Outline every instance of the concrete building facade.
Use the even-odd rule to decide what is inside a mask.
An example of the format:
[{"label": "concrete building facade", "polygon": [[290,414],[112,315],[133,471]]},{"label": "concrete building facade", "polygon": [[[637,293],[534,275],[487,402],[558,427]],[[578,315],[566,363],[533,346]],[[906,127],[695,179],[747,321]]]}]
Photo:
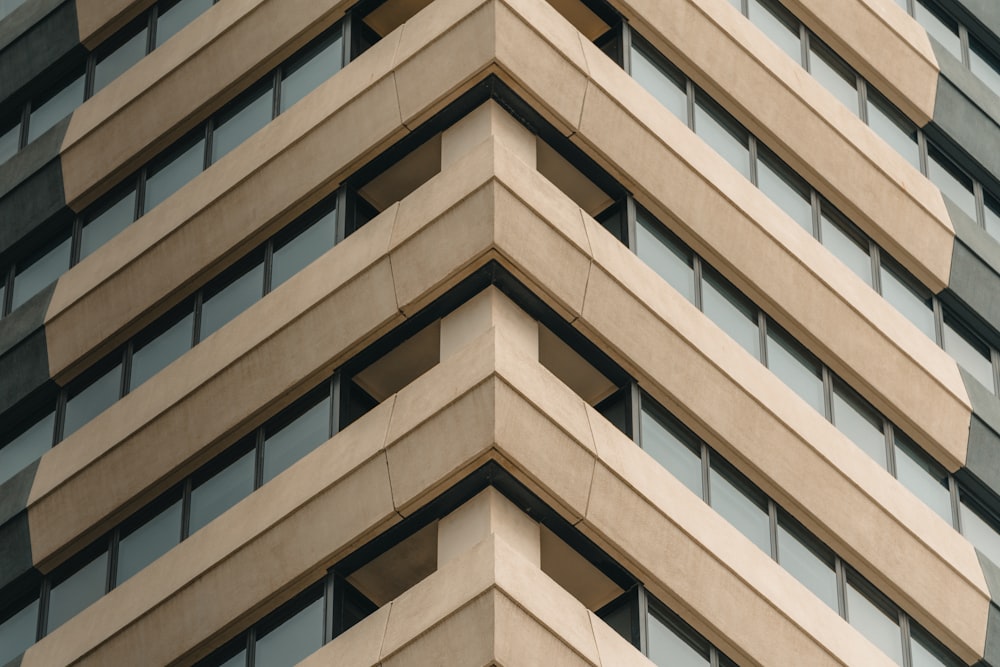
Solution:
[{"label": "concrete building facade", "polygon": [[0,665],[679,665],[1000,665],[1000,5],[979,0],[0,0]]}]

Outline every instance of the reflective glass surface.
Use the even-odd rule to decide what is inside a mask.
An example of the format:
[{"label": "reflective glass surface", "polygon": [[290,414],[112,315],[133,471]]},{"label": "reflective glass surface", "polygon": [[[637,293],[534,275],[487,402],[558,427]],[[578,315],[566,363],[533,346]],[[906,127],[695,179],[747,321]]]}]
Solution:
[{"label": "reflective glass surface", "polygon": [[212,0],[181,0],[175,4],[161,8],[157,19],[156,30],[156,42],[157,46],[162,44],[201,14],[208,10],[212,5]]},{"label": "reflective glass surface", "polygon": [[928,145],[928,178],[953,202],[974,221],[977,219],[972,180],[932,145]]},{"label": "reflective glass surface", "polygon": [[181,535],[181,518],[182,502],[178,500],[127,535],[122,536],[119,545],[117,568],[117,586],[121,584],[179,543]]},{"label": "reflective glass surface", "polygon": [[237,277],[213,294],[206,295],[202,308],[201,319],[200,340],[204,340],[213,333],[259,300],[263,293],[263,264],[259,263]]},{"label": "reflective glass surface", "polygon": [[964,663],[950,654],[924,630],[918,626],[911,619],[910,623],[911,645],[911,661],[912,667],[964,667]]},{"label": "reflective glass surface", "polygon": [[273,93],[271,86],[267,85],[251,91],[220,115],[213,130],[212,141],[213,162],[218,160],[268,123],[272,119]]},{"label": "reflective glass surface", "polygon": [[883,263],[881,267],[881,289],[883,297],[932,340],[936,340],[935,327],[935,319],[930,294],[913,280],[903,277],[903,272],[887,264]]},{"label": "reflective glass surface", "polygon": [[771,553],[771,546],[767,501],[763,494],[726,465],[719,465],[713,460],[710,472],[710,505],[763,551],[767,554]]},{"label": "reflective glass surface", "polygon": [[672,235],[664,231],[659,224],[648,220],[642,215],[637,215],[636,230],[636,255],[658,273],[665,280],[687,298],[690,302],[694,303],[694,291],[693,256],[691,251],[683,245]]},{"label": "reflective glass surface", "polygon": [[801,63],[801,47],[799,37],[798,21],[785,9],[771,0],[749,0],[748,7],[748,18],[797,63]]},{"label": "reflective glass surface", "polygon": [[106,409],[118,399],[120,394],[121,374],[120,364],[116,364],[113,368],[74,395],[69,396],[66,404],[63,433],[63,438],[67,437]]},{"label": "reflective glass surface", "polygon": [[11,310],[15,309],[53,282],[64,272],[68,270],[70,262],[71,239],[67,236],[55,246],[48,249],[41,255],[22,268],[18,267],[15,277],[11,298]]},{"label": "reflective glass surface", "polygon": [[273,255],[271,285],[272,290],[277,287],[332,247],[334,243],[337,213],[334,209],[293,237],[275,244]]},{"label": "reflective glass surface", "polygon": [[952,513],[947,471],[942,468],[905,436],[894,430],[896,476],[899,481],[939,515],[950,525],[952,524]]},{"label": "reflective glass surface", "polygon": [[35,642],[39,602],[37,598],[28,603],[9,617],[0,621],[0,664],[6,664],[11,660],[22,653]]},{"label": "reflective glass surface", "polygon": [[960,513],[962,532],[974,546],[995,563],[1000,563],[1000,535],[996,531],[971,504],[964,496],[960,503]]},{"label": "reflective glass surface", "polygon": [[699,91],[696,96],[695,115],[695,131],[701,137],[745,177],[750,179],[749,133],[740,126],[723,110]]},{"label": "reflective glass surface", "polygon": [[902,665],[902,641],[897,619],[895,615],[891,616],[884,610],[867,597],[854,582],[849,579],[846,589],[847,593],[847,606],[849,622],[874,644],[898,664]]},{"label": "reflective glass surface", "polygon": [[914,0],[914,16],[927,32],[957,58],[961,61],[961,47],[957,25],[954,21],[935,11],[922,0]]},{"label": "reflective glass surface", "polygon": [[709,654],[707,642],[701,641],[685,628],[681,628],[678,624],[656,605],[650,603],[647,623],[648,639],[648,658],[659,667],[706,667],[709,663]]},{"label": "reflective glass surface", "polygon": [[81,259],[92,253],[133,222],[135,215],[135,190],[129,190],[120,195],[119,199],[91,217],[84,225],[81,241]]},{"label": "reflective glass surface", "polygon": [[825,205],[820,219],[822,244],[868,285],[872,285],[872,269],[868,243],[860,235],[849,228],[845,222],[827,214],[826,209],[830,205]]},{"label": "reflective glass surface", "polygon": [[107,552],[103,552],[96,558],[61,582],[53,586],[50,592],[49,600],[47,632],[50,633],[102,596],[106,590],[107,568]]},{"label": "reflective glass surface", "polygon": [[838,429],[884,468],[887,467],[885,438],[882,417],[869,404],[839,381],[835,381],[833,387],[833,422]]},{"label": "reflective glass surface", "polygon": [[817,361],[795,341],[769,323],[768,331],[767,366],[786,384],[818,411],[824,415],[823,390],[821,376],[821,368]]},{"label": "reflective glass surface", "polygon": [[269,432],[265,440],[263,480],[265,483],[297,461],[329,438],[329,397],[325,397],[285,426],[274,432]]},{"label": "reflective glass surface", "polygon": [[652,55],[648,55],[634,43],[630,52],[631,64],[631,76],[677,117],[687,123],[687,102],[685,78],[671,66]]},{"label": "reflective glass surface", "polygon": [[317,599],[277,627],[258,638],[255,653],[254,667],[290,667],[322,647],[323,633],[323,599]]},{"label": "reflective glass surface", "polygon": [[702,296],[703,300],[703,310],[707,316],[735,340],[755,358],[760,359],[760,340],[756,307],[724,279],[713,271],[705,268],[703,272]]},{"label": "reflective glass surface", "polygon": [[801,179],[769,152],[761,147],[758,162],[758,187],[784,211],[811,235],[813,231],[812,218],[812,209],[809,188]]},{"label": "reflective glass surface", "polygon": [[834,53],[813,36],[810,41],[810,72],[822,86],[832,93],[854,114],[858,114],[859,104],[856,77],[852,69]]},{"label": "reflective glass surface", "polygon": [[944,319],[943,344],[944,349],[957,361],[959,365],[973,376],[990,392],[995,392],[992,364],[989,349],[982,343],[966,331],[964,327],[953,321],[946,315]]},{"label": "reflective glass surface", "polygon": [[805,532],[781,513],[778,524],[778,560],[782,567],[802,583],[833,610],[838,610],[838,599],[836,575],[834,567],[834,557],[821,545],[817,544],[805,534]]},{"label": "reflective glass surface", "polygon": [[984,203],[985,225],[987,232],[996,238],[1000,239],[1000,200],[987,193],[984,193]]},{"label": "reflective glass surface", "polygon": [[95,67],[94,92],[96,93],[144,57],[146,53],[148,37],[147,29],[143,27],[115,49],[99,57]]},{"label": "reflective glass surface", "polygon": [[682,431],[674,421],[653,405],[644,405],[640,417],[641,447],[700,498],[704,497],[702,489],[702,472],[699,443],[690,435]]},{"label": "reflective glass surface", "polygon": [[204,138],[200,137],[190,143],[183,144],[175,151],[150,168],[146,183],[144,212],[148,212],[191,180],[203,170],[204,162]]},{"label": "reflective glass surface", "polygon": [[970,35],[969,42],[970,70],[978,77],[996,94],[1000,94],[1000,61],[987,49],[985,45],[976,38]]},{"label": "reflective glass surface", "polygon": [[342,39],[339,29],[335,34],[324,39],[298,58],[284,67],[281,86],[281,111],[286,110],[341,69],[343,65],[342,48]]},{"label": "reflective glass surface", "polygon": [[132,357],[132,363],[130,381],[130,390],[134,390],[158,372],[178,358],[191,347],[193,338],[193,314],[189,312],[173,324],[150,340],[144,342],[138,341]]},{"label": "reflective glass surface", "polygon": [[40,101],[38,106],[34,106],[30,115],[28,141],[32,141],[63,119],[71,114],[75,108],[83,102],[85,86],[85,76],[82,74],[59,90],[51,97],[44,101]]},{"label": "reflective glass surface", "polygon": [[237,503],[253,491],[254,463],[255,450],[251,449],[235,461],[205,480],[200,482],[192,489],[190,523],[189,533],[193,533]]},{"label": "reflective glass surface", "polygon": [[868,123],[872,130],[905,158],[915,168],[919,170],[920,165],[916,126],[869,86],[867,93]]},{"label": "reflective glass surface", "polygon": [[0,485],[33,461],[41,457],[52,445],[54,425],[54,413],[50,413],[41,419],[33,423],[9,442],[0,447]]}]

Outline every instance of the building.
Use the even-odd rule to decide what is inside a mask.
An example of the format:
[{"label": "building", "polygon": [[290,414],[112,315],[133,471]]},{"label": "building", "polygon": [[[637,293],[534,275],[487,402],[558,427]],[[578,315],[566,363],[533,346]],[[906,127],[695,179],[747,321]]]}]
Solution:
[{"label": "building", "polygon": [[0,664],[19,665],[533,665],[673,665],[1000,665],[1000,278],[1000,7],[989,0],[254,0],[0,0]]}]

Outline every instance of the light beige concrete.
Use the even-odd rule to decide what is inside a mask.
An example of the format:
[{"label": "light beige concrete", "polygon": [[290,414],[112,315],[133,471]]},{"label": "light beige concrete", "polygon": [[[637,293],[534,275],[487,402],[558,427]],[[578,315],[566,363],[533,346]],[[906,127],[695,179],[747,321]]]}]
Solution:
[{"label": "light beige concrete", "polygon": [[442,168],[446,168],[484,141],[493,137],[519,157],[530,167],[536,167],[536,136],[513,118],[494,101],[490,100],[468,114],[442,133],[441,158]]},{"label": "light beige concrete", "polygon": [[447,358],[483,333],[494,327],[499,328],[517,347],[521,354],[537,359],[539,354],[539,339],[538,324],[506,296],[492,285],[446,316],[441,320],[440,358]]},{"label": "light beige concrete", "polygon": [[74,0],[75,4],[80,42],[87,48],[92,50],[107,38],[123,27],[140,13],[155,4],[156,0]]},{"label": "light beige concrete", "polygon": [[932,119],[939,69],[926,30],[906,13],[894,0],[852,0],[834,5],[820,0],[789,0],[783,4],[860,73],[871,84],[921,127]]},{"label": "light beige concrete", "polygon": [[541,567],[541,537],[539,524],[531,519],[497,490],[491,487],[481,492],[439,521],[437,558],[439,569],[475,545],[493,535],[504,541],[535,567]]}]

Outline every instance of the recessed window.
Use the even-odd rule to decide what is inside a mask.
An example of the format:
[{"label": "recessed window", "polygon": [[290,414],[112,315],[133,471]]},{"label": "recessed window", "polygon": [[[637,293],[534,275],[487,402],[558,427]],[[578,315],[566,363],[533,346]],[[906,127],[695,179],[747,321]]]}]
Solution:
[{"label": "recessed window", "polygon": [[102,46],[97,56],[94,78],[94,93],[98,92],[144,57],[147,52],[148,39],[147,20],[144,15],[140,21],[135,24],[128,30],[116,36],[115,40]]},{"label": "recessed window", "polygon": [[32,597],[14,608],[14,610],[5,617],[0,614],[0,664],[7,664],[26,650],[35,642],[39,602],[38,597]]},{"label": "recessed window", "polygon": [[194,475],[192,487],[189,532],[194,533],[254,491],[255,449],[236,449],[235,461],[229,455],[222,459],[220,468],[218,464]]},{"label": "recessed window", "polygon": [[145,191],[144,212],[148,213],[159,204],[190,181],[204,169],[204,140],[203,131],[199,130],[196,134],[179,143],[149,167]]},{"label": "recessed window", "polygon": [[713,270],[703,266],[702,299],[704,313],[756,359],[760,360],[760,335],[758,325],[758,311],[755,305],[720,275]]},{"label": "recessed window", "polygon": [[746,178],[750,179],[749,133],[726,112],[705,94],[699,91],[696,97],[694,127],[696,133],[702,138]]},{"label": "recessed window", "polygon": [[816,38],[811,36],[809,62],[810,72],[815,79],[829,91],[854,114],[858,115],[859,103],[857,88],[857,78],[852,68],[830,49]]},{"label": "recessed window", "polygon": [[135,341],[131,364],[130,391],[133,391],[188,350],[193,345],[193,330],[194,318],[191,302],[180,308],[163,321],[159,322],[159,326],[138,336]]},{"label": "recessed window", "polygon": [[840,380],[836,380],[833,385],[833,424],[847,437],[884,468],[888,468],[883,418],[868,403]]},{"label": "recessed window", "polygon": [[267,482],[321,444],[330,437],[330,401],[328,389],[324,386],[286,411],[282,418],[274,420],[265,430],[263,482]]},{"label": "recessed window", "polygon": [[921,450],[906,436],[894,430],[895,463],[897,479],[948,523],[952,525],[952,511],[948,472],[929,456]]},{"label": "recessed window", "polygon": [[642,406],[640,432],[640,441],[642,448],[700,498],[704,498],[700,445],[696,437],[669,415],[649,400],[644,400]]},{"label": "recessed window", "polygon": [[108,553],[103,550],[99,555],[89,562],[52,586],[48,600],[48,612],[47,635],[85,608],[104,595],[106,589]]},{"label": "recessed window", "polygon": [[132,223],[135,218],[136,199],[134,187],[129,187],[115,196],[104,200],[100,206],[88,211],[83,227],[80,253],[81,259],[91,254]]},{"label": "recessed window", "polygon": [[64,118],[70,115],[76,107],[83,103],[85,87],[85,74],[79,72],[62,87],[57,89],[47,98],[40,99],[33,103],[29,124],[28,142],[33,141]]},{"label": "recessed window", "polygon": [[87,423],[119,399],[121,388],[121,363],[116,363],[113,367],[88,383],[84,378],[77,382],[68,390],[64,420],[63,433],[63,438],[68,437],[82,426]]},{"label": "recessed window", "polygon": [[779,564],[803,584],[833,610],[838,612],[838,594],[834,555],[828,548],[818,542],[796,521],[783,511],[779,511],[778,515],[777,536],[778,540],[777,551]]},{"label": "recessed window", "polygon": [[176,33],[186,26],[212,6],[214,0],[179,0],[179,1],[161,3],[158,13],[156,24],[156,46],[160,46]]},{"label": "recessed window", "polygon": [[804,181],[771,152],[758,144],[758,161],[757,165],[758,187],[765,194],[804,229],[811,235],[813,231],[811,195],[811,189]]},{"label": "recessed window", "polygon": [[821,243],[846,265],[849,269],[870,286],[872,285],[872,267],[868,241],[857,229],[830,206],[824,202],[820,218],[820,235]]},{"label": "recessed window", "polygon": [[922,0],[914,0],[914,17],[925,29],[933,37],[958,59],[962,60],[961,44],[959,36],[959,31],[957,22],[936,7],[930,5]]},{"label": "recessed window", "polygon": [[777,3],[770,0],[749,0],[747,17],[798,64],[801,60],[801,46],[797,19],[783,7]]},{"label": "recessed window", "polygon": [[138,525],[132,527],[124,526],[118,548],[116,585],[120,585],[179,543],[181,536],[181,524],[182,502],[180,498],[170,500],[170,504],[150,517],[143,517]]},{"label": "recessed window", "polygon": [[212,162],[217,161],[272,120],[273,104],[273,89],[270,81],[265,81],[263,85],[258,85],[243,95],[217,117],[212,134]]},{"label": "recessed window", "polygon": [[49,411],[46,415],[36,421],[29,421],[21,426],[21,432],[15,431],[10,440],[0,447],[0,485],[33,461],[39,458],[52,447],[55,416],[53,411]]},{"label": "recessed window", "polygon": [[17,308],[54,281],[70,267],[71,240],[67,230],[58,235],[55,240],[41,250],[36,256],[25,261],[23,266],[17,266],[11,297],[11,311]]},{"label": "recessed window", "polygon": [[903,665],[902,640],[899,624],[898,612],[892,609],[883,601],[878,593],[874,591],[855,574],[848,578],[846,590],[847,594],[846,605],[849,623],[899,665]]},{"label": "recessed window", "polygon": [[695,300],[695,287],[692,252],[670,232],[657,222],[650,219],[644,214],[637,213],[636,224],[636,255],[693,304]]},{"label": "recessed window", "polygon": [[780,379],[821,414],[825,413],[824,406],[821,367],[818,361],[796,341],[769,320],[767,331],[768,344],[767,349],[767,366]]},{"label": "recessed window", "polygon": [[771,541],[767,499],[761,491],[733,467],[714,455],[711,459],[709,493],[710,505],[715,510],[768,555],[771,555]]},{"label": "recessed window", "polygon": [[973,221],[977,220],[975,200],[972,179],[932,144],[928,144],[928,177],[949,199],[960,207]]},{"label": "recessed window", "polygon": [[641,43],[633,40],[630,56],[632,77],[656,98],[664,106],[683,122],[687,123],[687,101],[685,77],[671,65],[655,55]]},{"label": "recessed window", "polygon": [[343,67],[343,55],[342,32],[338,29],[326,36],[282,67],[281,96],[281,111],[285,111],[337,72]]}]

